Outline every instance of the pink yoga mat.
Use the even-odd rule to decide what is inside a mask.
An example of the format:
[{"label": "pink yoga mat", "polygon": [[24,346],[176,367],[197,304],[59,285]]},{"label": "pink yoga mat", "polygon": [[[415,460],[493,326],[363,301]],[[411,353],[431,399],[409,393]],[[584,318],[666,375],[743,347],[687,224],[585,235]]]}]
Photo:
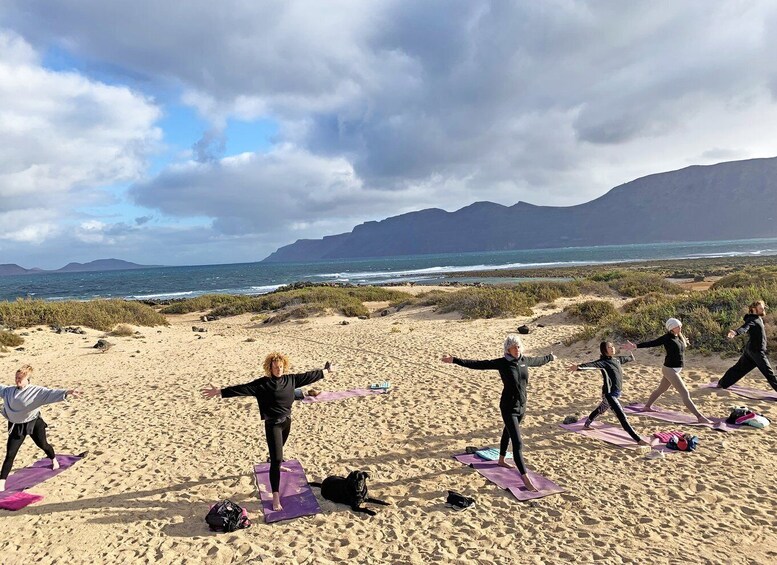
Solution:
[{"label": "pink yoga mat", "polygon": [[[572,424],[559,424],[563,429],[606,442],[621,448],[634,449],[641,447],[623,429],[606,423],[598,422],[593,423],[591,429],[584,429],[585,417],[577,422]],[[644,438],[650,440],[652,449],[672,453],[677,452],[669,449],[655,438]]]},{"label": "pink yoga mat", "polygon": [[705,427],[719,431],[728,432],[742,429],[743,426],[733,425],[726,423],[725,419],[717,417],[708,417],[714,422],[711,424],[699,423],[694,416],[691,415],[653,407],[656,411],[648,412],[641,412],[642,404],[634,404],[624,407],[624,412],[630,415],[641,416],[672,423],[677,423],[692,426]]},{"label": "pink yoga mat", "polygon": [[47,458],[36,461],[33,465],[18,470],[10,474],[6,483],[6,490],[0,493],[0,508],[11,510],[17,510],[42,499],[42,496],[22,491],[37,485],[65,471],[83,457],[82,455],[77,456],[57,454],[56,456],[61,468],[55,470],[51,469],[51,461]]},{"label": "pink yoga mat", "polygon": [[480,474],[499,487],[510,491],[518,500],[526,501],[564,492],[565,490],[552,481],[532,471],[527,471],[534,485],[538,488],[538,492],[531,492],[526,489],[516,468],[510,469],[498,466],[496,461],[487,461],[474,454],[461,454],[453,456],[456,460],[475,469]]},{"label": "pink yoga mat", "polygon": [[368,389],[355,389],[343,391],[323,391],[316,397],[307,396],[301,400],[305,403],[310,403],[334,401],[354,397],[359,397],[385,394],[389,391],[382,389]]},{"label": "pink yoga mat", "polygon": [[716,381],[701,386],[702,389],[711,389],[721,391],[728,391],[745,398],[753,400],[760,400],[777,401],[777,392],[758,389],[753,389],[737,385],[733,385],[727,388],[719,388]]},{"label": "pink yoga mat", "polygon": [[317,499],[311,489],[306,478],[303,468],[297,460],[288,460],[281,465],[290,471],[281,471],[280,486],[280,492],[282,511],[276,511],[272,510],[272,494],[269,477],[269,463],[265,463],[254,466],[255,479],[262,503],[266,523],[270,523],[320,513],[321,509]]}]

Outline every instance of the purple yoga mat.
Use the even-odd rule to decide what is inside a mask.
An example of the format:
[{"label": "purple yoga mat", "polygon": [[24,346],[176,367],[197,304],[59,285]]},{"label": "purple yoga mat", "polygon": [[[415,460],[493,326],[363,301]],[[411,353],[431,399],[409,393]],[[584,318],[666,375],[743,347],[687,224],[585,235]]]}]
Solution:
[{"label": "purple yoga mat", "polygon": [[777,401],[777,392],[758,389],[753,389],[736,385],[733,385],[725,389],[717,387],[717,382],[713,382],[701,386],[700,388],[707,389],[712,389],[722,391],[728,391],[740,396],[753,400],[760,400]]},{"label": "purple yoga mat", "polygon": [[[598,422],[593,423],[591,429],[584,429],[585,417],[577,422],[572,424],[558,424],[565,429],[592,438],[601,440],[621,448],[632,449],[640,447],[623,429],[606,423]],[[676,453],[676,451],[668,449],[665,445],[660,443],[658,438],[650,438],[652,449],[669,453]]]},{"label": "purple yoga mat", "polygon": [[650,412],[641,412],[642,404],[635,404],[624,407],[624,412],[630,415],[647,417],[667,422],[675,423],[693,426],[705,427],[716,430],[726,432],[742,429],[742,426],[728,424],[723,418],[715,417],[709,417],[714,422],[711,424],[699,423],[694,416],[687,414],[672,411],[663,409],[656,409]]},{"label": "purple yoga mat", "polygon": [[57,460],[60,464],[60,468],[56,470],[51,469],[51,461],[47,458],[36,461],[33,465],[16,471],[9,475],[6,484],[6,490],[0,493],[0,508],[5,508],[11,510],[17,510],[44,498],[39,495],[20,492],[37,485],[65,471],[75,463],[84,457],[80,456],[64,455],[56,455]]},{"label": "purple yoga mat", "polygon": [[496,461],[487,461],[474,454],[462,454],[453,456],[456,460],[475,469],[481,475],[501,488],[508,490],[519,500],[526,501],[564,492],[565,490],[552,481],[532,471],[528,471],[529,476],[539,492],[531,492],[526,489],[516,468],[506,468],[498,466]]},{"label": "purple yoga mat", "polygon": [[314,515],[322,512],[319,504],[309,485],[301,465],[296,459],[283,462],[282,466],[290,471],[282,471],[280,481],[280,493],[283,510],[275,512],[272,508],[272,493],[269,478],[269,463],[258,464],[254,466],[255,479],[262,503],[266,524],[308,515]]},{"label": "purple yoga mat", "polygon": [[331,392],[327,391],[323,391],[316,397],[307,396],[301,400],[306,403],[311,403],[333,401],[354,397],[359,397],[385,394],[389,391],[382,389],[351,389],[353,390],[339,391],[335,391]]}]

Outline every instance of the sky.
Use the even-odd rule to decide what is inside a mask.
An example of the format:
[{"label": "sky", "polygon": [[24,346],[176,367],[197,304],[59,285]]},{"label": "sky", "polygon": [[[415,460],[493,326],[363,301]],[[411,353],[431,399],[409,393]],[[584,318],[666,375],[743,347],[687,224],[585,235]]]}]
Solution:
[{"label": "sky", "polygon": [[566,206],[594,200],[615,186],[645,175],[694,165],[777,155],[777,3],[770,1],[647,1],[327,0],[131,0],[0,0],[0,262],[45,268],[112,257],[144,264],[181,265],[253,262],[296,240],[347,232],[360,223],[431,207],[453,211],[478,201]]}]

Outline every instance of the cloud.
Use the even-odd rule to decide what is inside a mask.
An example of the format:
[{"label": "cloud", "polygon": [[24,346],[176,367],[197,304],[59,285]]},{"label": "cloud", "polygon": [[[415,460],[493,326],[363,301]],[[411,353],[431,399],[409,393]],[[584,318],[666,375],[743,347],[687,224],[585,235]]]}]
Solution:
[{"label": "cloud", "polygon": [[[214,127],[193,146],[193,160],[168,165],[156,177],[137,180],[129,195],[139,204],[176,218],[211,218],[210,246],[235,237],[263,245],[348,230],[355,224],[423,207],[457,208],[478,200],[564,205],[586,201],[617,185],[645,174],[723,159],[773,156],[777,135],[770,126],[777,118],[777,60],[771,52],[777,24],[777,6],[770,2],[729,3],[683,2],[659,10],[650,2],[535,2],[363,0],[299,1],[158,3],[147,0],[108,3],[98,0],[25,2],[9,1],[0,21],[25,36],[14,44],[13,60],[61,80],[68,76],[38,69],[35,52],[53,44],[81,59],[86,68],[109,69],[118,80],[132,80],[153,92],[180,88],[182,101],[196,108]],[[93,87],[120,90],[128,101],[104,106],[110,124],[112,107],[135,117],[136,135],[125,160],[96,159],[88,174],[66,170],[55,176],[43,167],[29,174],[53,182],[64,173],[65,193],[107,178],[140,178],[144,150],[153,139],[154,104],[127,89],[90,83]],[[225,157],[222,133],[229,118],[250,120],[261,117],[278,123],[278,145],[267,152]]]},{"label": "cloud", "polygon": [[[153,125],[160,111],[143,96],[123,87],[112,86],[90,80],[73,72],[53,72],[42,67],[38,56],[31,46],[14,33],[0,30],[0,166],[0,213],[25,213],[33,204],[51,221],[67,215],[72,206],[103,202],[114,198],[103,191],[105,185],[137,179],[145,169],[147,156],[160,137],[160,132]],[[37,235],[26,238],[39,239],[56,230],[27,228]],[[11,238],[7,233],[0,237]]]}]

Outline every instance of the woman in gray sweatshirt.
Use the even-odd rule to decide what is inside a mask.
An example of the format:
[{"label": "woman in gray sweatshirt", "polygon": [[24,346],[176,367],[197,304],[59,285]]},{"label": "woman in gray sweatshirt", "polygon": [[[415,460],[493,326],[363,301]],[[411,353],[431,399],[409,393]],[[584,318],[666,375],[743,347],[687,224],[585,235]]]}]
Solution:
[{"label": "woman in gray sweatshirt", "polygon": [[0,385],[0,398],[4,402],[0,412],[8,421],[8,435],[6,456],[0,471],[0,491],[4,491],[6,482],[17,453],[27,435],[31,436],[36,445],[44,451],[47,457],[51,459],[53,469],[59,468],[59,464],[56,459],[54,450],[47,441],[45,429],[47,425],[40,415],[40,407],[70,398],[77,398],[80,394],[79,390],[52,389],[30,384],[30,375],[34,369],[29,365],[24,365],[15,374],[15,385],[11,386]]}]

